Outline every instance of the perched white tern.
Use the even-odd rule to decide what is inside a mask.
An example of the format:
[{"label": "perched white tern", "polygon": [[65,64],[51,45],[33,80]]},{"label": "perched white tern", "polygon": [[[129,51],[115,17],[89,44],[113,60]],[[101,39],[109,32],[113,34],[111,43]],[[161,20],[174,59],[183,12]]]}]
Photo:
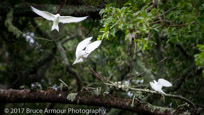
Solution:
[{"label": "perched white tern", "polygon": [[60,14],[57,14],[55,15],[48,12],[39,10],[31,6],[32,11],[39,15],[40,16],[41,16],[46,19],[50,21],[53,21],[53,25],[52,26],[51,31],[55,29],[58,31],[59,31],[59,27],[58,24],[59,22],[64,23],[76,23],[84,20],[89,16],[81,17],[65,16],[60,16]]},{"label": "perched white tern", "polygon": [[100,45],[102,41],[102,40],[97,41],[90,43],[92,38],[93,37],[88,37],[90,38],[87,38],[82,41],[77,45],[76,51],[75,55],[76,53],[76,59],[73,64],[73,65],[77,63],[82,62],[84,58],[87,58],[90,53],[100,46]]},{"label": "perched white tern", "polygon": [[159,79],[158,82],[154,80],[154,82],[150,82],[150,86],[153,87],[151,88],[158,92],[165,94],[167,93],[163,92],[162,88],[163,86],[166,87],[171,87],[172,85],[170,82],[164,79]]}]

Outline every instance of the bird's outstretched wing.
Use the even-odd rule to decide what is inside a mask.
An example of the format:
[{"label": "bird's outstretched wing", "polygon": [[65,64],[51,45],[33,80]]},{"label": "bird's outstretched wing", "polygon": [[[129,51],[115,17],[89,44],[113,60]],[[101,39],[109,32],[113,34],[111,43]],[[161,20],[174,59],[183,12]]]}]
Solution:
[{"label": "bird's outstretched wing", "polygon": [[87,57],[92,51],[93,51],[100,46],[100,45],[102,41],[100,40],[101,41],[96,41],[92,43],[87,46],[85,51],[88,55],[85,56]]},{"label": "bird's outstretched wing", "polygon": [[82,41],[77,45],[76,54],[76,56],[79,51],[84,49],[91,41],[92,37],[88,37],[90,38],[87,38]]},{"label": "bird's outstretched wing", "polygon": [[170,82],[164,79],[159,79],[158,82],[159,85],[167,87],[171,87],[172,85]]},{"label": "bird's outstretched wing", "polygon": [[40,16],[41,16],[46,19],[49,20],[54,21],[54,15],[48,12],[39,10],[31,6],[32,11],[39,15]]},{"label": "bird's outstretched wing", "polygon": [[90,53],[100,46],[100,45],[102,42],[102,40],[98,41],[93,42],[87,46],[86,51],[88,53]]},{"label": "bird's outstretched wing", "polygon": [[75,23],[85,20],[88,16],[83,17],[79,17],[67,16],[60,16],[59,18],[59,22],[64,23]]}]

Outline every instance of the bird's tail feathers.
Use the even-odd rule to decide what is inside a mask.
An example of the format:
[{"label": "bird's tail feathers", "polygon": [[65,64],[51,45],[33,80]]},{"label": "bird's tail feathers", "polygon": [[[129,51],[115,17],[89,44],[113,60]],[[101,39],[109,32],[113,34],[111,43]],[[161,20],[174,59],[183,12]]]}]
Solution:
[{"label": "bird's tail feathers", "polygon": [[76,65],[74,64],[78,63],[76,59],[72,65]]},{"label": "bird's tail feathers", "polygon": [[59,30],[59,28],[58,24],[53,24],[51,30],[52,32],[55,28],[58,32]]},{"label": "bird's tail feathers", "polygon": [[82,62],[83,60],[81,57],[80,59],[76,59],[72,65]]}]

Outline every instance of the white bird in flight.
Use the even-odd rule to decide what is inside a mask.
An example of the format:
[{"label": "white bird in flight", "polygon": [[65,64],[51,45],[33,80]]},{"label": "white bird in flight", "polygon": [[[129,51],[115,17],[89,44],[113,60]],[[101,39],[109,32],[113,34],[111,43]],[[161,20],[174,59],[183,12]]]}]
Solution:
[{"label": "white bird in flight", "polygon": [[161,94],[165,94],[167,93],[163,92],[162,88],[163,86],[166,87],[171,87],[172,85],[170,82],[164,79],[159,79],[158,82],[154,80],[154,82],[150,82],[150,86],[153,87],[151,88],[158,92],[163,93]]},{"label": "white bird in flight", "polygon": [[76,59],[73,64],[73,65],[77,63],[82,62],[84,58],[87,58],[90,53],[100,46],[100,45],[102,41],[102,40],[97,41],[90,43],[92,38],[93,37],[88,37],[90,38],[87,38],[82,41],[77,45],[76,51],[75,55],[76,53]]},{"label": "white bird in flight", "polygon": [[59,22],[64,23],[76,23],[84,20],[89,16],[81,17],[65,16],[60,16],[60,14],[57,14],[55,15],[48,12],[39,10],[31,6],[32,11],[39,15],[40,16],[41,16],[46,19],[50,21],[53,21],[53,25],[52,26],[51,31],[55,29],[58,31],[59,31],[59,27],[58,24]]}]

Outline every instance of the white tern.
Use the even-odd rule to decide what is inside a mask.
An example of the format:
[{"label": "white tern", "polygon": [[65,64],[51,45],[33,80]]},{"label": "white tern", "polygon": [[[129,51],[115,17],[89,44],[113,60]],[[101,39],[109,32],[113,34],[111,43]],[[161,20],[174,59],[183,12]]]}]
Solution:
[{"label": "white tern", "polygon": [[76,53],[76,59],[73,64],[73,65],[77,63],[82,62],[84,58],[87,58],[90,53],[100,46],[100,45],[102,41],[102,40],[97,41],[90,43],[92,38],[93,37],[88,37],[90,38],[87,38],[82,41],[77,45],[76,51],[75,55]]},{"label": "white tern", "polygon": [[76,23],[84,20],[89,16],[81,17],[65,16],[60,16],[60,14],[57,14],[55,15],[48,12],[39,10],[31,6],[32,11],[39,15],[40,16],[41,16],[46,19],[50,21],[53,21],[53,25],[52,26],[51,31],[55,29],[58,31],[59,31],[59,27],[58,24],[59,22],[64,23]]},{"label": "white tern", "polygon": [[163,92],[162,88],[163,86],[166,87],[171,87],[172,85],[170,82],[164,79],[159,79],[158,82],[154,80],[153,82],[150,82],[150,86],[153,87],[151,88],[158,92],[163,93],[161,94],[165,94],[167,93]]}]

